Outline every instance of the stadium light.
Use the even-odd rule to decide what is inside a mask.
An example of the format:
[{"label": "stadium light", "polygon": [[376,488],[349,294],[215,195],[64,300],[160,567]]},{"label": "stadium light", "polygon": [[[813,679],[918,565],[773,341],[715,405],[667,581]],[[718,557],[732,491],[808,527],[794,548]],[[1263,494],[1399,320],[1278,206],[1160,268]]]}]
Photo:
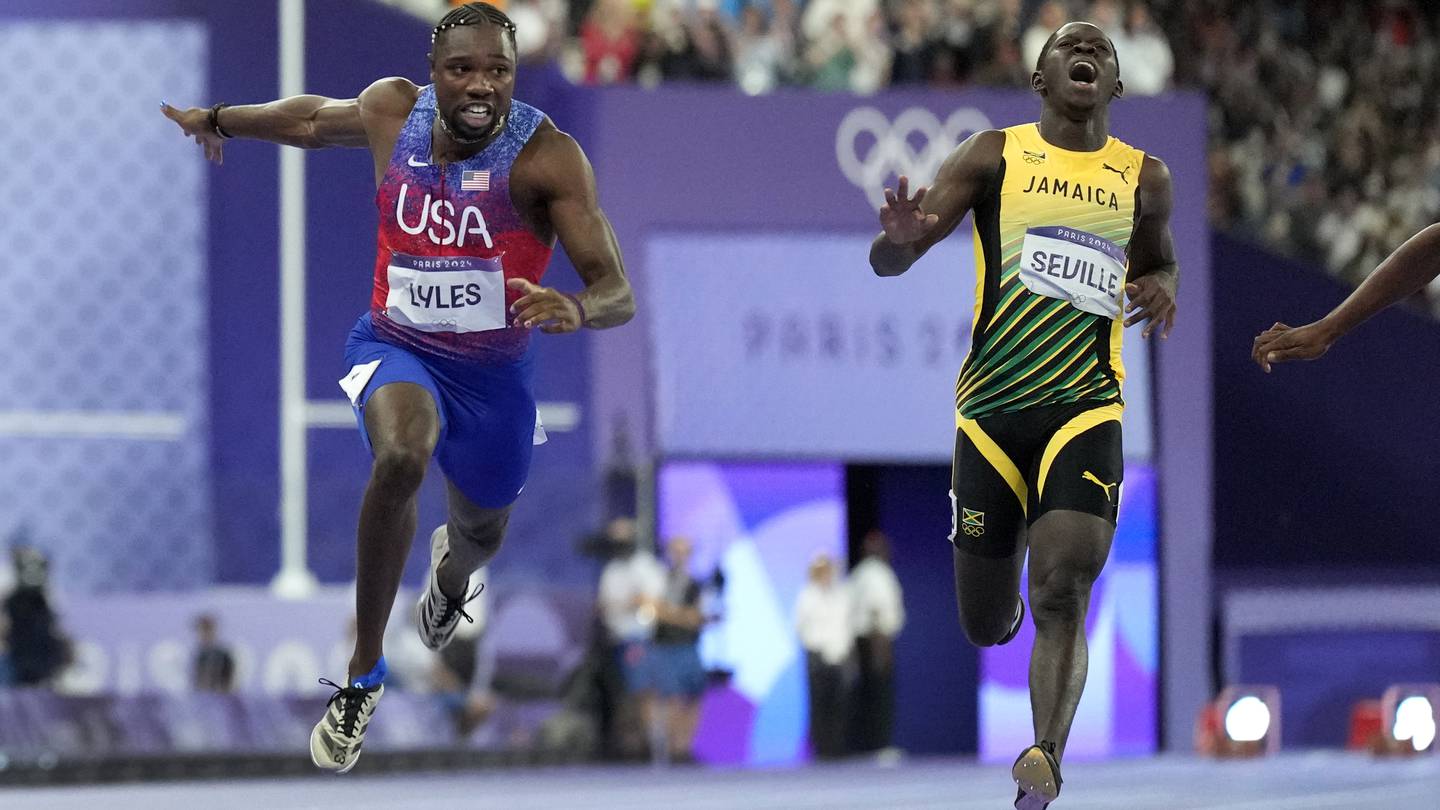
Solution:
[{"label": "stadium light", "polygon": [[1202,753],[1220,757],[1252,757],[1272,754],[1278,751],[1280,739],[1280,698],[1278,688],[1264,685],[1234,685],[1223,690],[1219,697],[1202,710],[1196,737],[1197,749]]},{"label": "stadium light", "polygon": [[1440,720],[1440,684],[1397,684],[1388,688],[1382,698],[1382,744],[1378,753],[1393,755],[1408,755],[1435,751],[1437,724]]}]

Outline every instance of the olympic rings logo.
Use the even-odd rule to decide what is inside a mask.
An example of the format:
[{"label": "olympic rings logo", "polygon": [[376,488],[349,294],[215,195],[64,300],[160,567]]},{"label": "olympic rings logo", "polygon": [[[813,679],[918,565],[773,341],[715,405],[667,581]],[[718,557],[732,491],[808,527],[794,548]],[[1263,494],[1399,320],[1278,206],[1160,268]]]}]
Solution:
[{"label": "olympic rings logo", "polygon": [[986,532],[983,526],[966,525],[962,527],[965,534],[972,537],[980,537]]},{"label": "olympic rings logo", "polygon": [[[972,133],[993,128],[991,121],[981,110],[971,107],[958,109],[942,122],[935,114],[925,108],[911,107],[903,110],[892,123],[884,113],[872,107],[858,107],[847,113],[838,126],[836,136],[836,155],[839,167],[846,178],[864,191],[873,207],[878,208],[884,204],[884,187],[889,177],[903,174],[912,179],[911,188],[932,182],[943,162],[958,144]],[[917,136],[924,142],[916,146],[911,136]]]}]

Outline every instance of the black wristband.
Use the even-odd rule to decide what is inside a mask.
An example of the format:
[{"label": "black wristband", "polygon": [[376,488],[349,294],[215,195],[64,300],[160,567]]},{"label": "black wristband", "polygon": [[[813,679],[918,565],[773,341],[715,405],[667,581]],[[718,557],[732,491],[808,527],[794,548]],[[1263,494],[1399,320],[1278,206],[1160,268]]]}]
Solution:
[{"label": "black wristband", "polygon": [[222,102],[214,105],[210,108],[208,116],[208,122],[214,132],[224,139],[232,139],[234,136],[228,133],[219,126],[218,115],[221,110],[229,105]]}]

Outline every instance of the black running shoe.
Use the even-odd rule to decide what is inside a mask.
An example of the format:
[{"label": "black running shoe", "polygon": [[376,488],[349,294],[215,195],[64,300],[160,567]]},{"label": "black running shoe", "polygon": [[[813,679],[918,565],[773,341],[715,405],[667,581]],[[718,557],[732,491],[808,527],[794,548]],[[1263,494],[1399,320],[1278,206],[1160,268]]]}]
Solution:
[{"label": "black running shoe", "polygon": [[1013,640],[1019,633],[1023,625],[1026,613],[1025,606],[1023,599],[1017,595],[1017,606],[1014,620],[1011,628],[1007,634],[998,642],[998,645],[1004,645]]},{"label": "black running shoe", "polygon": [[416,605],[417,628],[422,641],[430,650],[439,650],[449,643],[462,617],[473,624],[474,619],[464,610],[464,606],[479,596],[484,587],[482,583],[476,591],[460,598],[451,598],[442,592],[438,583],[438,568],[448,554],[448,531],[446,525],[441,525],[431,535],[432,564],[427,584]]},{"label": "black running shoe", "polygon": [[1022,752],[1012,767],[1012,777],[1019,788],[1014,806],[1018,810],[1043,810],[1058,797],[1063,781],[1058,763],[1054,755],[1056,747],[1054,742],[1042,741]]}]

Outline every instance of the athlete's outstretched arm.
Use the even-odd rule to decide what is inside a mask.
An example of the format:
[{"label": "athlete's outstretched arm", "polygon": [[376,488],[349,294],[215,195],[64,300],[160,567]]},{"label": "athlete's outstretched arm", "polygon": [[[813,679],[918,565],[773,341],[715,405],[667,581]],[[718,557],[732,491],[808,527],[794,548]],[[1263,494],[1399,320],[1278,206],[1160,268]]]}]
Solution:
[{"label": "athlete's outstretched arm", "polygon": [[549,333],[572,332],[584,326],[600,329],[622,325],[634,317],[635,305],[614,231],[600,207],[592,167],[578,144],[567,134],[548,127],[536,133],[538,152],[527,163],[527,180],[537,186],[552,228],[584,283],[585,290],[573,297],[522,279],[511,279],[507,285],[525,293],[513,306],[519,322],[528,327],[534,325]]},{"label": "athlete's outstretched arm", "polygon": [[1148,320],[1141,337],[1148,338],[1158,326],[1162,338],[1167,338],[1175,322],[1179,270],[1176,260],[1169,219],[1173,205],[1171,177],[1167,166],[1160,160],[1146,155],[1137,182],[1137,220],[1128,251],[1129,270],[1125,290],[1130,299],[1125,312],[1132,313],[1125,322],[1125,327]]},{"label": "athlete's outstretched arm", "polygon": [[224,136],[255,139],[302,148],[349,147],[362,148],[370,145],[361,109],[397,106],[403,94],[396,83],[410,84],[406,79],[388,78],[374,83],[356,99],[335,99],[314,95],[299,95],[262,104],[225,106],[213,115],[210,108],[179,109],[162,102],[162,112],[205,149],[206,158],[222,164]]},{"label": "athlete's outstretched arm", "polygon": [[913,197],[908,196],[908,177],[899,177],[896,191],[885,188],[886,204],[878,211],[882,232],[874,241],[870,253],[870,262],[875,274],[882,276],[894,276],[903,273],[931,247],[949,235],[997,178],[1002,159],[1006,134],[997,130],[988,130],[974,134],[955,149],[941,167],[932,186],[918,188]]},{"label": "athlete's outstretched arm", "polygon": [[1388,257],[1335,309],[1319,321],[1293,328],[1278,322],[1258,336],[1253,343],[1252,358],[1268,373],[1274,363],[1296,360],[1311,360],[1322,356],[1337,339],[1382,310],[1412,295],[1440,275],[1440,222],[1429,226],[1406,241]]}]

